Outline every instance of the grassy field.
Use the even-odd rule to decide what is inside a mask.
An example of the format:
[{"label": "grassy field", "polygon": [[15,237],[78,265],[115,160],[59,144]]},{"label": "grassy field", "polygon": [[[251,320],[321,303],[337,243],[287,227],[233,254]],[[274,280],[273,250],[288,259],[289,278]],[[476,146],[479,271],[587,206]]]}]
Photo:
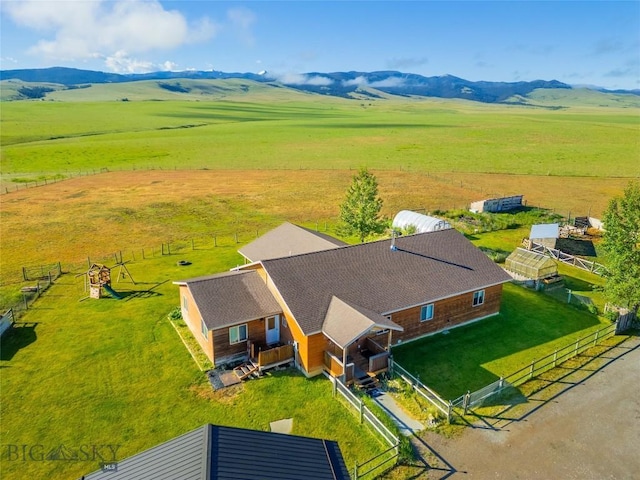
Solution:
[{"label": "grassy field", "polygon": [[481,322],[453,329],[446,334],[439,334],[398,347],[394,348],[394,359],[411,372],[418,375],[423,382],[446,399],[453,399],[469,390],[474,391],[507,375],[551,353],[556,349],[609,324],[607,320],[569,306],[547,295],[535,292],[510,284],[505,284],[501,314]]},{"label": "grassy field", "polygon": [[[322,377],[310,380],[293,371],[280,372],[214,393],[165,316],[179,301],[174,280],[229,268],[237,254],[232,246],[191,252],[189,267],[178,267],[175,262],[181,256],[167,256],[129,263],[128,267],[137,283],[123,282],[113,284],[115,290],[124,295],[125,299],[80,300],[86,296],[81,279],[71,274],[63,275],[22,320],[30,323],[19,326],[2,342],[0,387],[2,392],[2,445],[40,445],[52,449],[63,444],[69,448],[97,444],[120,444],[119,459],[128,456],[208,422],[268,431],[269,422],[284,418],[294,418],[294,434],[338,440],[350,468],[357,461],[361,462],[386,449],[348,410],[332,397],[330,383]],[[0,466],[2,479],[47,478],[76,478],[100,467],[97,462],[31,461],[11,461],[3,457]]]},{"label": "grassy field", "polygon": [[372,101],[367,103],[337,99],[289,101],[233,102],[229,101],[67,102],[3,102],[1,115],[2,175],[63,174],[83,170],[148,168],[271,169],[349,169],[364,165],[377,170],[408,170],[416,172],[463,172],[602,177],[632,177],[640,175],[637,159],[640,151],[640,122],[636,109],[579,108],[555,111],[522,107],[478,104],[472,102],[428,100],[408,102],[396,101]]},{"label": "grassy field", "polygon": [[[268,96],[234,97],[239,91],[227,91],[225,101],[166,101],[172,94],[154,101],[137,101],[136,92],[105,90],[82,91],[86,101],[3,102],[0,115],[1,175],[2,196],[0,203],[0,305],[20,299],[21,267],[58,262],[80,268],[86,260],[122,250],[137,284],[117,283],[115,288],[129,294],[125,300],[78,301],[85,296],[80,278],[65,274],[22,319],[36,326],[26,326],[2,344],[2,443],[31,444],[119,443],[124,457],[208,422],[264,429],[271,420],[294,416],[294,433],[338,439],[350,466],[384,449],[328,394],[328,381],[308,380],[291,373],[275,375],[224,394],[213,393],[165,316],[178,302],[173,280],[223,270],[242,262],[236,248],[286,220],[334,234],[340,203],[357,167],[367,166],[377,175],[384,204],[383,214],[392,218],[400,209],[445,210],[462,208],[471,201],[502,195],[524,194],[528,205],[542,206],[562,215],[601,214],[611,196],[621,193],[629,178],[640,176],[640,120],[635,109],[583,107],[577,98],[571,108],[556,110],[476,104],[462,101],[349,101],[316,97]],[[424,350],[423,357],[442,362],[444,371],[429,370],[422,379],[451,377],[440,393],[453,396],[539,354],[553,342],[595,328],[602,320],[549,298],[507,286],[502,316],[451,332],[445,339],[479,347],[460,353],[458,368],[446,367],[453,345]],[[3,478],[74,478],[95,469],[95,465],[61,462],[1,463]],[[475,236],[472,241],[486,247],[511,251],[529,231],[524,227]],[[34,179],[67,177],[103,169],[107,172],[16,191],[15,187]],[[160,245],[170,243],[184,247],[177,255],[159,256]],[[571,280],[576,291],[593,281],[577,273]],[[132,101],[91,101],[115,93]],[[194,262],[188,270],[175,265],[180,258]],[[500,339],[486,348],[483,336]],[[55,92],[56,100],[67,100],[68,92]],[[195,238],[196,251],[188,247]]]}]

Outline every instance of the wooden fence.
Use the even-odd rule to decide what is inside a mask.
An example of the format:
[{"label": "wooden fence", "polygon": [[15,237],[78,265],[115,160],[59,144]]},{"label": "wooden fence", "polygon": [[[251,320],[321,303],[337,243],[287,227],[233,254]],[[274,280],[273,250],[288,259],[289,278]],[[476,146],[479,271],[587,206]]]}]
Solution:
[{"label": "wooden fence", "polygon": [[4,313],[0,319],[0,338],[14,323],[14,313],[12,307]]},{"label": "wooden fence", "polygon": [[403,380],[408,384],[422,397],[444,414],[449,422],[451,421],[452,411],[450,403],[441,398],[438,394],[424,384],[417,378],[411,374],[392,359],[390,359],[390,372],[392,376],[395,376]]},{"label": "wooden fence", "polygon": [[516,387],[547,371],[595,346],[601,341],[616,334],[617,324],[613,324],[600,329],[589,335],[582,337],[544,357],[533,361],[528,365],[474,392],[469,391],[451,402],[452,407],[464,409],[464,415],[473,407],[478,406],[507,389]]},{"label": "wooden fence", "polygon": [[575,266],[576,267],[593,273],[598,275],[602,275],[607,271],[605,266],[594,261],[589,261],[573,255],[568,254],[557,249],[553,248],[525,239],[525,247],[534,252],[547,255],[563,263]]},{"label": "wooden fence", "polygon": [[353,479],[360,479],[364,478],[375,471],[379,473],[381,469],[385,469],[392,468],[397,462],[399,455],[399,450],[400,438],[388,429],[372,411],[343,383],[338,379],[331,376],[325,373],[332,383],[334,397],[338,394],[347,401],[345,402],[356,411],[359,417],[360,423],[367,423],[381,437],[383,441],[390,445],[390,448],[384,452],[361,464],[356,464],[354,470]]}]

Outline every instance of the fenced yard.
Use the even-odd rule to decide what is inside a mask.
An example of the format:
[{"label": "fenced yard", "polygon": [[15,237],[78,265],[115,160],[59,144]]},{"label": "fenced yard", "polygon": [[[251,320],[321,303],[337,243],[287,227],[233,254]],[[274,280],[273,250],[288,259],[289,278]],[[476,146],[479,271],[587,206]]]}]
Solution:
[{"label": "fenced yard", "polygon": [[[331,396],[331,384],[323,378],[309,379],[291,370],[270,374],[258,380],[214,392],[167,319],[167,315],[180,301],[172,280],[224,270],[236,255],[235,246],[223,246],[215,250],[190,251],[191,266],[183,267],[176,264],[177,255],[153,257],[127,264],[137,284],[122,282],[113,286],[123,297],[123,301],[110,298],[80,300],[85,297],[82,279],[64,273],[31,307],[22,320],[30,322],[28,327],[14,328],[2,338],[0,387],[2,391],[0,410],[3,428],[1,441],[3,445],[42,445],[46,448],[100,444],[119,444],[118,459],[125,458],[206,423],[214,423],[262,430],[269,429],[269,422],[285,418],[294,418],[293,434],[338,440],[349,468],[383,453],[389,447]],[[2,459],[2,478],[6,480],[28,478],[77,478],[99,468],[98,462],[40,461],[8,461]]]},{"label": "fenced yard", "polygon": [[607,326],[609,321],[559,302],[551,297],[506,283],[504,290],[501,314],[467,326],[458,328],[397,347],[393,349],[394,361],[399,364],[432,389],[443,399],[457,398],[469,391],[473,392],[500,379],[537,359],[543,358],[567,344]]}]

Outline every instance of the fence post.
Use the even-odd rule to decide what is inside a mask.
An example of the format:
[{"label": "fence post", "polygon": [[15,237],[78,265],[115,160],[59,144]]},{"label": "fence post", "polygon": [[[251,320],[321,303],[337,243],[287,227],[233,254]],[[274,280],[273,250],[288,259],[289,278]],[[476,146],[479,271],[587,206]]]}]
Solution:
[{"label": "fence post", "polygon": [[558,350],[556,349],[555,348],[554,355],[554,364],[553,362],[554,368],[557,366],[557,354]]},{"label": "fence post", "polygon": [[192,251],[193,250],[195,250],[194,241],[193,237],[191,240]]},{"label": "fence post", "polygon": [[235,235],[235,240],[236,244],[239,243],[238,238],[238,233],[236,230]]},{"label": "fence post", "polygon": [[334,377],[333,380],[333,388],[332,393],[334,397],[335,397],[337,390],[337,378]]},{"label": "fence post", "polygon": [[578,354],[579,343],[580,339],[579,338],[576,342],[574,354],[574,356]]},{"label": "fence post", "polygon": [[23,277],[24,281],[28,281],[28,277],[27,275],[26,268],[24,267],[22,267]]},{"label": "fence post", "polygon": [[361,400],[359,400],[359,415],[360,423],[364,422],[363,421],[363,401]]},{"label": "fence post", "polygon": [[595,333],[594,346],[593,344],[594,348],[596,346],[598,341],[599,331],[596,331]]},{"label": "fence post", "polygon": [[533,373],[534,369],[535,360],[533,360],[530,366],[529,380],[530,379],[533,377]]},{"label": "fence post", "polygon": [[448,424],[451,424],[452,408],[452,404],[451,400],[449,400],[448,407],[447,416],[447,420]]},{"label": "fence post", "polygon": [[499,390],[501,391],[504,387],[504,377],[501,376],[499,380]]},{"label": "fence post", "polygon": [[354,467],[354,473],[353,478],[354,480],[358,480],[358,468],[357,461]]},{"label": "fence post", "polygon": [[466,415],[468,414],[468,410],[470,398],[470,390],[468,390],[464,397],[463,402],[464,414]]},{"label": "fence post", "polygon": [[214,234],[213,236],[214,240],[214,247],[217,247],[217,235]]}]

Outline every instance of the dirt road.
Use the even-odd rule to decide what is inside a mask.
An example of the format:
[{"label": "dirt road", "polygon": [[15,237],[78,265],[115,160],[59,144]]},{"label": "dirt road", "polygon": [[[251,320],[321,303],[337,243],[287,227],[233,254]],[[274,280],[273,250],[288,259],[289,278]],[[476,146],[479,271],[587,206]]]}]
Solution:
[{"label": "dirt road", "polygon": [[429,462],[433,468],[425,470],[419,478],[440,479],[498,479],[591,480],[640,478],[640,337],[632,337],[621,345],[612,349],[599,358],[599,362],[593,362],[563,378],[561,391],[552,396],[536,395],[529,399],[527,410],[517,415],[503,415],[501,419],[486,419],[474,428],[469,428],[459,438],[447,439],[429,432],[422,437],[434,455]]}]

